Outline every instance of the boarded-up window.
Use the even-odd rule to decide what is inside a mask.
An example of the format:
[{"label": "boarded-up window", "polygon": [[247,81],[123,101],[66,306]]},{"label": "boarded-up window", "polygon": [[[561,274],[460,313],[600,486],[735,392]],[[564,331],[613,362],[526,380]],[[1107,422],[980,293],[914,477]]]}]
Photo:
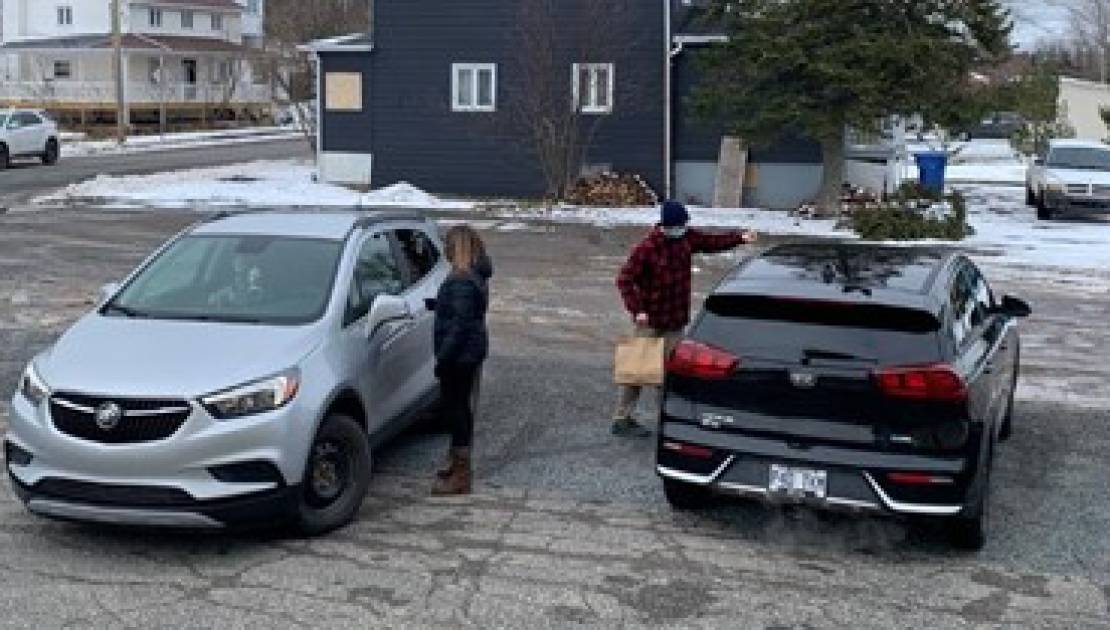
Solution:
[{"label": "boarded-up window", "polygon": [[361,73],[337,72],[330,72],[325,75],[326,92],[325,97],[325,107],[327,111],[362,111],[363,106],[362,99],[362,77]]}]

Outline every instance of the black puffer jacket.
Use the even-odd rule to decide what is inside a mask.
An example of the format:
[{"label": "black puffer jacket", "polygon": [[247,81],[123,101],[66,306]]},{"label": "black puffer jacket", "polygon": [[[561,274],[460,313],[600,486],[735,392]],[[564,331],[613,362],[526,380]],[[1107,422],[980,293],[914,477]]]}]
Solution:
[{"label": "black puffer jacket", "polygon": [[486,359],[489,349],[488,331],[486,321],[489,299],[488,281],[493,275],[492,262],[483,256],[469,273],[453,273],[444,281],[438,293],[435,317],[434,338],[437,365],[478,364]]}]

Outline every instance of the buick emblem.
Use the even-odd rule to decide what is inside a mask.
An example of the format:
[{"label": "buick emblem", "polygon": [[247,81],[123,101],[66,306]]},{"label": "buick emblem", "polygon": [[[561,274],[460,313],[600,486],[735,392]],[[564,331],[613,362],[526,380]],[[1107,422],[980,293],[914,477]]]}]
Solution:
[{"label": "buick emblem", "polygon": [[95,422],[98,428],[104,431],[110,431],[116,428],[123,417],[123,410],[118,403],[111,402],[105,402],[95,409]]},{"label": "buick emblem", "polygon": [[790,372],[790,381],[793,386],[800,389],[813,389],[817,384],[817,377],[815,374],[807,372]]}]

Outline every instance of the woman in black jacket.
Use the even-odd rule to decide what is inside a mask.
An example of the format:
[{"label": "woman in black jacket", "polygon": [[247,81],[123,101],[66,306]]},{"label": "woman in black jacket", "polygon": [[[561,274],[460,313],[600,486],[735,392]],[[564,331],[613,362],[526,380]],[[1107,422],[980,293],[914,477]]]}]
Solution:
[{"label": "woman in black jacket", "polygon": [[432,491],[435,495],[469,494],[471,490],[471,451],[474,423],[472,397],[489,349],[488,329],[486,324],[489,296],[488,282],[493,273],[492,266],[480,237],[470,226],[460,225],[449,229],[445,241],[446,256],[453,269],[440,288],[436,304],[435,329],[436,376],[440,380],[443,413],[451,428],[451,443],[447,469],[438,472],[438,480]]}]

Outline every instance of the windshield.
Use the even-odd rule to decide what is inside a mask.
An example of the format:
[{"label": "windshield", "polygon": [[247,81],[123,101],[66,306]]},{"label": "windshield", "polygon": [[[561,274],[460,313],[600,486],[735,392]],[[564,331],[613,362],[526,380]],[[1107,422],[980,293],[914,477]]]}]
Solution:
[{"label": "windshield", "polygon": [[1103,150],[1091,148],[1059,148],[1052,151],[1048,161],[1048,166],[1055,168],[1087,169],[1094,170],[1110,170],[1110,150]]},{"label": "windshield", "polygon": [[326,308],[342,247],[340,241],[266,236],[188,236],[175,242],[138,274],[116,298],[102,310],[103,315],[111,316],[272,324],[303,324],[319,319]]}]

